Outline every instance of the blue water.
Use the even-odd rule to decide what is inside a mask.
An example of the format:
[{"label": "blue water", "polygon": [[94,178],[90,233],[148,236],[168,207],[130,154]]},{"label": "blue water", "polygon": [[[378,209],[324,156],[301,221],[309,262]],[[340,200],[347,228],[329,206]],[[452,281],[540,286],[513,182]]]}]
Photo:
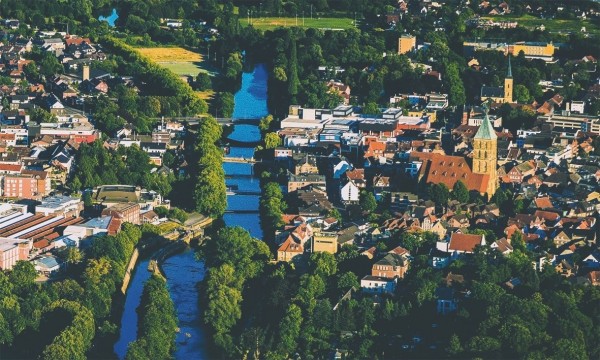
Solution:
[{"label": "blue water", "polygon": [[228,138],[232,140],[244,142],[256,142],[260,140],[261,136],[260,131],[258,127],[253,125],[240,124],[234,126],[234,131],[230,134]]},{"label": "blue water", "polygon": [[[264,64],[257,64],[252,72],[242,73],[242,82],[240,90],[235,95],[234,118],[260,118],[268,114],[267,103],[267,85],[268,73]],[[237,185],[239,191],[247,191],[260,192],[260,186],[259,179],[254,176],[253,165],[241,163],[224,163],[223,168],[228,177],[226,181],[226,185]],[[258,213],[228,213],[223,216],[226,226],[240,226],[249,231],[252,236],[262,240],[263,233],[260,224],[260,219]],[[260,197],[256,195],[228,195],[228,210],[232,211],[239,210],[258,210]],[[260,140],[260,132],[257,126],[249,125],[236,125],[230,137],[233,140],[254,142]],[[228,156],[251,158],[254,154],[254,149],[249,147],[231,147]]]},{"label": "blue water", "polygon": [[198,299],[199,295],[197,289],[196,284],[204,278],[205,272],[204,262],[198,261],[195,256],[195,254],[191,249],[169,258],[163,263],[162,268],[167,280],[170,294],[175,306],[179,323],[180,332],[177,335],[176,341],[177,345],[177,349],[174,355],[176,359],[186,360],[189,359],[206,359],[207,337],[202,323],[201,314],[198,307]]},{"label": "blue water", "polygon": [[118,15],[117,11],[114,7],[112,10],[112,13],[108,16],[99,16],[98,19],[100,21],[106,21],[110,27],[114,27],[115,26],[115,22],[119,16]]},{"label": "blue water", "polygon": [[267,84],[268,74],[266,66],[263,64],[257,64],[252,72],[244,73],[242,75],[242,82],[240,90],[234,95],[235,105],[234,107],[233,118],[243,119],[254,118],[260,118],[268,114],[267,101]]},{"label": "blue water", "polygon": [[144,284],[150,277],[151,273],[147,269],[149,260],[138,261],[133,277],[131,278],[129,286],[127,290],[124,309],[121,319],[121,323],[120,336],[113,348],[119,359],[124,359],[126,354],[129,343],[134,341],[137,339],[138,317],[136,310],[140,303]]}]

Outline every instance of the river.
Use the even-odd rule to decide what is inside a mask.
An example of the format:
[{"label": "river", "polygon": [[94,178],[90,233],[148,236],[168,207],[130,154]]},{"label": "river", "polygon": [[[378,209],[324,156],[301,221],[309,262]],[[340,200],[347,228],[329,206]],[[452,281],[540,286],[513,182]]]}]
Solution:
[{"label": "river", "polygon": [[[175,359],[207,359],[207,336],[204,330],[198,305],[198,294],[196,284],[203,279],[205,271],[204,263],[195,259],[193,251],[189,250],[169,258],[164,262],[162,268],[167,280],[169,291],[177,312],[180,331],[177,337],[177,349]],[[254,71],[242,74],[242,86],[235,96],[234,118],[259,118],[267,115],[267,71],[263,64],[255,66]],[[137,265],[126,295],[124,310],[121,320],[121,330],[119,339],[114,346],[114,350],[119,359],[124,359],[128,344],[137,338],[138,317],[136,310],[140,302],[144,282],[151,276],[147,270],[148,260],[141,260]],[[227,226],[240,226],[248,230],[252,236],[262,239],[262,233],[258,211],[259,195],[228,195],[228,213],[223,216]],[[239,191],[260,193],[259,179],[254,176],[253,165],[241,163],[224,163],[223,167],[227,177],[226,183],[237,187]],[[255,125],[237,125],[230,136],[233,140],[254,142],[260,139],[260,133]],[[251,147],[232,147],[228,156],[251,158],[255,150]]]}]

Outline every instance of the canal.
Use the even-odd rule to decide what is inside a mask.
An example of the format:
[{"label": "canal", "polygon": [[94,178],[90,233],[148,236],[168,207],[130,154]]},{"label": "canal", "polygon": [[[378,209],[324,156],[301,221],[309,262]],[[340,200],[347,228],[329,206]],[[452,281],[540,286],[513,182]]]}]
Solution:
[{"label": "canal", "polygon": [[[192,249],[168,258],[162,267],[177,313],[180,331],[177,336],[177,348],[175,359],[207,359],[207,338],[201,318],[201,312],[198,306],[198,294],[196,284],[204,278],[205,270],[203,262],[197,260]],[[233,118],[259,118],[267,115],[267,71],[264,65],[258,64],[252,72],[242,74],[242,86],[235,96],[235,105]],[[126,295],[124,311],[121,320],[121,330],[119,339],[114,346],[114,350],[119,359],[124,359],[128,344],[137,338],[138,317],[136,310],[140,302],[144,282],[151,276],[147,270],[148,260],[141,260],[137,265]],[[248,230],[252,236],[261,239],[262,233],[258,211],[259,195],[234,195],[227,196],[228,206],[224,219],[226,226],[240,226]],[[252,164],[238,163],[224,163],[223,167],[227,177],[227,185],[236,186],[239,191],[260,192],[259,178],[255,176]],[[260,133],[256,125],[238,125],[230,135],[231,140],[254,142],[260,140]],[[228,156],[251,158],[254,153],[254,147],[232,147]],[[242,211],[236,214],[236,210]]]}]

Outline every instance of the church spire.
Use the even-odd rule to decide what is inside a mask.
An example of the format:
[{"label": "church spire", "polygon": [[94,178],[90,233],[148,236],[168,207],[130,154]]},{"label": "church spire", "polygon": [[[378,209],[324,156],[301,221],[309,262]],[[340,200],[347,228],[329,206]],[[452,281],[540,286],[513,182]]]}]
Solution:
[{"label": "church spire", "polygon": [[497,139],[497,135],[495,131],[492,126],[488,116],[488,108],[486,107],[485,106],[484,111],[485,115],[481,125],[480,126],[476,134],[475,135],[474,139],[490,140],[494,140]]},{"label": "church spire", "polygon": [[511,57],[509,53],[508,58],[508,63],[507,78],[511,78],[512,80],[512,72],[511,61]]}]

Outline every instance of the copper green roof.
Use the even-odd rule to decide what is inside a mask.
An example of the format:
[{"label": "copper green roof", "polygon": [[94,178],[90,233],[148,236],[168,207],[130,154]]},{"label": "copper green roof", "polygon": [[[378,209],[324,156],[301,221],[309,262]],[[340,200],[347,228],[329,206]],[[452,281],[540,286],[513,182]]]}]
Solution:
[{"label": "copper green roof", "polygon": [[497,139],[497,136],[489,120],[487,113],[486,114],[474,138],[475,139],[479,139],[492,140]]}]

